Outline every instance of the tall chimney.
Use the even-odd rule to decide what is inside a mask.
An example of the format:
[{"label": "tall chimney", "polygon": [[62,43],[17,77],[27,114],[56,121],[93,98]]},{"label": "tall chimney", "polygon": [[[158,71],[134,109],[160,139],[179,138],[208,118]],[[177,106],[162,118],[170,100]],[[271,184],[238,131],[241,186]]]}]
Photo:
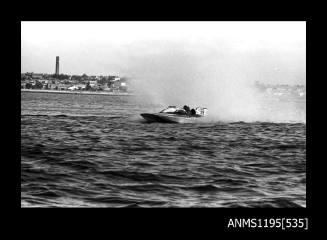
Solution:
[{"label": "tall chimney", "polygon": [[59,56],[56,56],[56,64],[55,75],[58,76],[59,74]]}]

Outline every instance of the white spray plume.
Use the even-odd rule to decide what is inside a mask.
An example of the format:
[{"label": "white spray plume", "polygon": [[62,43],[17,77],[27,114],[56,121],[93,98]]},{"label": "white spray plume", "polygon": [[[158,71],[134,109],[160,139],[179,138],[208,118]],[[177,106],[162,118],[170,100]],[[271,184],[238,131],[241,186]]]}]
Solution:
[{"label": "white spray plume", "polygon": [[[275,108],[274,112],[271,111],[272,107],[259,98],[259,95],[253,85],[254,81],[260,81],[260,79],[272,75],[268,73],[262,74],[262,70],[258,61],[254,61],[250,54],[232,50],[227,44],[221,43],[216,47],[204,44],[176,43],[164,42],[166,43],[136,44],[129,47],[130,51],[126,59],[128,63],[123,71],[128,75],[135,77],[131,82],[135,93],[143,96],[150,102],[164,106],[173,105],[179,106],[188,105],[192,108],[199,106],[208,107],[208,121],[275,121],[279,122],[290,121],[298,121],[298,115],[290,117],[290,113],[296,111],[293,104],[286,109],[280,108]],[[304,121],[302,113],[300,121]],[[138,49],[134,52],[130,49]]]}]

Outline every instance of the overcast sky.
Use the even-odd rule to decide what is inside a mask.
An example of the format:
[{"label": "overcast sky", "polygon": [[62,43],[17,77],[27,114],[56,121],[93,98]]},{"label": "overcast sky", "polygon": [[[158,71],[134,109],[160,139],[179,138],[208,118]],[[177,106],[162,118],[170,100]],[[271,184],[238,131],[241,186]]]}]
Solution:
[{"label": "overcast sky", "polygon": [[[134,62],[146,56],[152,55],[152,59],[159,58],[164,54],[164,60],[169,61],[167,53],[175,51],[184,52],[179,57],[183,62],[183,57],[193,56],[187,60],[199,57],[206,58],[210,55],[212,61],[227,55],[226,61],[232,58],[238,58],[243,60],[246,66],[250,66],[262,74],[263,81],[279,80],[284,83],[296,83],[305,84],[306,22],[21,22],[21,72],[54,73],[55,69],[55,57],[60,55],[60,73],[71,74],[106,75],[124,75],[135,74],[131,69]],[[141,72],[142,68],[135,72],[137,74]],[[264,75],[274,71],[275,75],[270,74]],[[147,66],[143,66],[145,70]]]}]

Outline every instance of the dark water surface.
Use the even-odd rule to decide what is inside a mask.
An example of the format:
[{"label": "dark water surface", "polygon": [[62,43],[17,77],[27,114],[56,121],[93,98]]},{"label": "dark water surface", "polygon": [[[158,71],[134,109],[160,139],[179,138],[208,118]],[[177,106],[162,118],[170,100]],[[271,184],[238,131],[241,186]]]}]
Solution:
[{"label": "dark water surface", "polygon": [[300,123],[238,122],[230,123],[216,122],[193,124],[180,124],[144,123],[139,114],[158,107],[136,102],[132,96],[111,96],[37,93],[22,93],[21,112],[21,206],[26,207],[34,206],[43,207],[306,207],[306,123]]}]

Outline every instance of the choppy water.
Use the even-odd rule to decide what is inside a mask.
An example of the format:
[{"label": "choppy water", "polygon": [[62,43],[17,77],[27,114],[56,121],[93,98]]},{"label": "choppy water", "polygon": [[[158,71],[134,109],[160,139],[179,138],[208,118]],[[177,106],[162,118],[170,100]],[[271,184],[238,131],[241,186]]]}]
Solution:
[{"label": "choppy water", "polygon": [[132,96],[111,96],[29,93],[22,93],[21,112],[21,206],[26,207],[34,206],[47,207],[306,207],[306,123],[280,123],[258,122],[250,123],[238,122],[230,123],[216,122],[193,124],[181,124],[143,123],[139,114],[158,107],[150,104],[141,104],[134,100]]}]

